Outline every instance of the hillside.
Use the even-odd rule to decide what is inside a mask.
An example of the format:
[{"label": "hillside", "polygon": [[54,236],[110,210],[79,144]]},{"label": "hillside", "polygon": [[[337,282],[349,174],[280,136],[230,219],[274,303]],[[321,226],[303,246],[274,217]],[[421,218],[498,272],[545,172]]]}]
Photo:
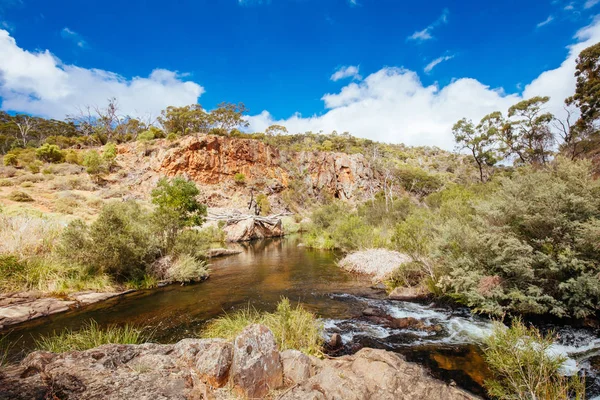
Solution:
[{"label": "hillside", "polygon": [[[271,145],[260,139],[236,138],[203,134],[184,137],[173,141],[162,139],[125,143],[116,146],[116,158],[108,171],[99,176],[91,176],[78,162],[44,163],[32,168],[36,161],[25,149],[19,153],[17,165],[0,167],[0,201],[7,211],[32,210],[61,215],[68,220],[73,216],[89,219],[110,199],[133,199],[146,201],[160,177],[184,176],[197,184],[201,191],[201,200],[210,207],[241,209],[247,208],[250,196],[266,195],[274,212],[304,212],[317,202],[336,198],[354,203],[370,199],[386,187],[396,193],[439,190],[447,182],[465,179],[464,175],[474,174],[470,161],[464,157],[436,149],[411,149],[414,153],[389,151],[390,145],[381,145],[383,155],[375,159],[364,154],[313,150],[294,150],[281,146]],[[70,150],[76,154],[75,160],[81,160],[86,152],[96,150],[102,155],[103,147]],[[390,167],[405,173],[400,185],[389,178]],[[32,196],[33,201],[18,201],[10,196],[15,190]],[[433,180],[430,188],[422,189],[422,182]]]}]

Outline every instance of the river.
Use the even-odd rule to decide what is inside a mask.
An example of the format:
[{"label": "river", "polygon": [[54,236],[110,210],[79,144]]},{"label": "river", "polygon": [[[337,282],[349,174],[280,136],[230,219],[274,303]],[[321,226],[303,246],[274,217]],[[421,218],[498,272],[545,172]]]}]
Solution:
[{"label": "river", "polygon": [[[166,343],[198,335],[207,321],[226,312],[232,312],[243,307],[253,307],[258,310],[273,311],[281,297],[286,296],[293,302],[299,302],[322,319],[326,337],[336,332],[341,334],[347,353],[362,346],[386,349],[404,354],[408,360],[424,365],[433,375],[448,382],[452,382],[476,394],[484,395],[483,381],[489,377],[477,342],[492,331],[491,320],[473,315],[467,310],[439,306],[387,300],[384,291],[370,287],[370,281],[343,271],[335,265],[340,253],[308,249],[298,246],[298,237],[278,240],[266,240],[248,244],[241,254],[211,260],[211,277],[201,284],[181,286],[174,285],[154,290],[141,291],[78,311],[55,315],[14,329],[10,336],[19,339],[18,349],[30,349],[35,338],[68,328],[77,329],[92,319],[102,326],[125,323],[147,327],[152,331],[154,341]],[[573,373],[581,367],[589,378],[589,393],[592,397],[600,391],[595,372],[600,361],[600,339],[597,331],[558,326],[559,341],[552,351],[569,356],[564,372]],[[388,328],[362,316],[365,308],[376,308],[395,318],[412,317],[437,328],[431,331]]]}]

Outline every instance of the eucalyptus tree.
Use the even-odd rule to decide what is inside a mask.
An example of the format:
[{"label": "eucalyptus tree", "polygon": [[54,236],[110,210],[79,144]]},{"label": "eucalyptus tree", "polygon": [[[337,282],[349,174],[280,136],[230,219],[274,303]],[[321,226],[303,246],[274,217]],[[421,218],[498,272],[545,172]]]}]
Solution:
[{"label": "eucalyptus tree", "polygon": [[498,145],[499,135],[505,122],[500,112],[495,112],[485,116],[476,127],[472,121],[463,118],[454,125],[453,130],[454,137],[459,149],[468,149],[471,153],[478,167],[481,182],[485,182],[486,178],[485,175],[486,169],[496,164],[501,159],[498,149]]}]

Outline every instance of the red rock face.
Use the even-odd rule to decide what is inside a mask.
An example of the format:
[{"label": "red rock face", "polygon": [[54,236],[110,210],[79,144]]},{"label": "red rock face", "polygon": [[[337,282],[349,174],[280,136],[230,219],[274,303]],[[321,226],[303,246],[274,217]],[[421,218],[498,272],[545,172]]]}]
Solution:
[{"label": "red rock face", "polygon": [[377,176],[363,155],[326,152],[281,152],[276,148],[257,140],[222,137],[223,136],[200,135],[196,137],[188,137],[178,147],[167,151],[158,169],[161,174],[168,176],[185,175],[199,183],[206,184],[216,184],[224,182],[233,182],[236,173],[243,173],[247,181],[266,179],[278,182],[283,188],[287,187],[292,176],[303,179],[310,195],[326,192],[337,198],[350,199],[377,190],[379,186]]},{"label": "red rock face", "polygon": [[185,173],[192,179],[198,182],[206,184],[214,184],[233,179],[236,173],[243,173],[248,180],[259,178],[269,178],[279,180],[282,184],[287,182],[287,175],[284,169],[280,167],[280,155],[277,149],[256,140],[230,138],[218,136],[202,135],[198,137],[190,137],[183,141],[180,146],[170,151],[161,162],[160,171],[166,175],[173,176]]}]

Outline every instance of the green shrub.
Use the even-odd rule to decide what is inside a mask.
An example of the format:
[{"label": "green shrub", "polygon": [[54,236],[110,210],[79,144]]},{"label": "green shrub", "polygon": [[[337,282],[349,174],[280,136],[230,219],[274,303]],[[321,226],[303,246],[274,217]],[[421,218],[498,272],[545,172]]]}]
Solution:
[{"label": "green shrub", "polygon": [[66,258],[72,260],[81,265],[89,265],[96,270],[102,273],[106,273],[121,281],[142,276],[147,266],[156,259],[158,253],[149,222],[150,215],[139,207],[138,203],[131,201],[116,203],[110,203],[104,206],[96,220],[88,227],[81,221],[75,221],[69,224],[63,233],[60,253]]},{"label": "green shrub", "polygon": [[14,191],[9,194],[8,198],[13,201],[18,202],[33,202],[34,200],[29,194],[19,191]]},{"label": "green shrub", "polygon": [[172,133],[169,133],[166,137],[167,140],[171,142],[176,141],[178,137],[176,133],[170,132]]},{"label": "green shrub", "polygon": [[242,173],[237,173],[234,175],[234,179],[235,183],[240,185],[245,184],[246,180],[246,176]]},{"label": "green shrub", "polygon": [[149,339],[141,330],[128,325],[122,327],[114,326],[109,326],[105,329],[101,329],[95,320],[91,320],[88,324],[78,331],[67,329],[60,333],[55,333],[47,336],[43,336],[35,341],[35,347],[39,350],[48,351],[56,353],[60,353],[70,351],[82,351],[94,348],[106,344],[140,344]]},{"label": "green shrub", "polygon": [[86,172],[91,175],[98,175],[105,172],[105,166],[99,153],[95,150],[89,150],[84,154],[82,163],[86,168]]},{"label": "green shrub", "polygon": [[211,226],[200,230],[194,229],[187,229],[183,230],[177,234],[174,245],[171,253],[176,256],[187,255],[200,259],[204,258],[205,251],[211,247],[211,244],[224,242],[225,238],[224,230],[223,231],[217,227]]},{"label": "green shrub", "polygon": [[53,163],[58,163],[63,162],[65,158],[65,154],[60,149],[57,145],[45,143],[40,147],[36,150],[36,157],[41,160],[46,162]]},{"label": "green shrub", "polygon": [[74,150],[70,149],[65,152],[65,162],[71,164],[81,165],[83,161],[81,158],[80,153]]},{"label": "green shrub", "polygon": [[295,349],[311,355],[321,355],[322,337],[322,326],[315,315],[305,310],[299,305],[293,309],[288,298],[282,298],[277,307],[276,311],[272,313],[260,313],[250,308],[236,312],[232,314],[227,314],[212,321],[205,327],[202,336],[210,338],[222,338],[233,340],[247,326],[251,324],[262,324],[268,327],[274,334],[280,351]]},{"label": "green shrub", "polygon": [[515,320],[509,329],[497,322],[493,334],[486,339],[483,347],[485,360],[492,371],[494,379],[485,381],[485,386],[492,397],[502,399],[528,400],[535,399],[560,400],[572,398],[585,399],[585,380],[575,375],[571,377],[565,377],[560,374],[560,368],[567,359],[562,356],[553,356],[548,352],[553,344],[553,334],[542,335],[536,328],[528,328],[519,320]]},{"label": "green shrub", "polygon": [[112,168],[114,166],[117,155],[117,149],[115,143],[111,142],[109,142],[104,146],[102,154],[102,161],[104,162],[108,169]]},{"label": "green shrub", "polygon": [[386,283],[388,287],[392,289],[398,287],[412,287],[421,285],[426,277],[422,263],[418,262],[407,262],[399,266],[391,275]]},{"label": "green shrub", "polygon": [[426,196],[440,189],[443,185],[443,181],[439,176],[431,174],[420,168],[407,165],[398,167],[397,174],[399,180],[404,189],[420,196]]},{"label": "green shrub", "polygon": [[13,186],[14,184],[11,180],[7,179],[0,179],[0,187],[6,187]]},{"label": "green shrub", "polygon": [[200,193],[194,182],[179,177],[169,180],[165,178],[161,178],[158,183],[156,188],[151,192],[152,203],[157,206],[153,215],[153,219],[161,238],[164,247],[168,252],[173,247],[175,239],[179,231],[185,227],[202,225],[207,212],[206,206],[198,202],[196,198]]},{"label": "green shrub", "polygon": [[146,142],[155,139],[155,137],[154,133],[148,130],[141,133],[137,136],[137,140],[141,142]]},{"label": "green shrub", "polygon": [[271,206],[268,197],[264,194],[262,193],[257,196],[256,201],[260,210],[260,214],[264,216],[268,216],[271,212]]},{"label": "green shrub", "polygon": [[4,166],[12,166],[16,167],[18,164],[18,159],[16,154],[12,154],[8,153],[10,154],[5,154],[3,158],[3,162]]}]

